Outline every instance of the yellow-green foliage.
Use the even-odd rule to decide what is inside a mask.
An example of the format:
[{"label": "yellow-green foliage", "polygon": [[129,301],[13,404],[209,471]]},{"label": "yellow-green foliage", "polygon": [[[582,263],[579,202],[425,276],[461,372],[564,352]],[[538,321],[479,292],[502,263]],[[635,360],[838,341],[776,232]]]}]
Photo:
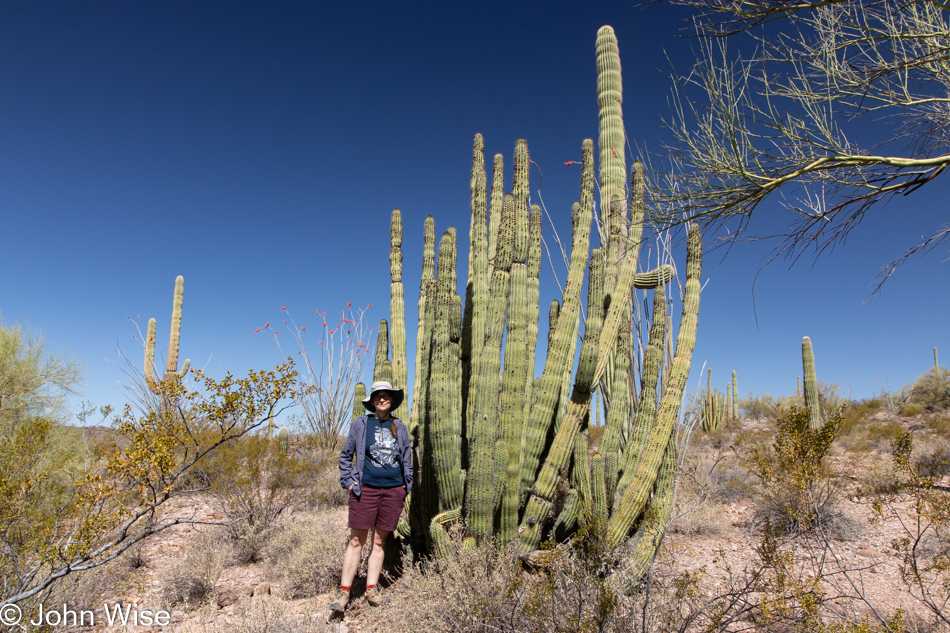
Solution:
[{"label": "yellow-green foliage", "polygon": [[308,455],[292,451],[281,451],[278,439],[268,439],[264,434],[253,434],[230,442],[214,453],[203,467],[210,483],[209,492],[217,498],[224,513],[230,520],[245,520],[251,525],[267,525],[286,512],[322,499],[326,494],[326,487],[322,483],[334,478],[336,467],[336,455],[326,452]]},{"label": "yellow-green foliage", "polygon": [[885,404],[880,398],[869,398],[850,403],[842,409],[841,416],[841,435],[846,436],[866,425],[869,418],[879,411],[884,408]]},{"label": "yellow-green foliage", "polygon": [[197,479],[189,478],[196,465],[209,460],[222,446],[256,430],[281,411],[280,403],[290,401],[298,394],[295,372],[290,363],[270,372],[252,372],[247,378],[237,379],[229,375],[218,382],[198,372],[198,385],[187,391],[179,381],[162,382],[162,396],[172,398],[179,406],[136,416],[129,407],[115,420],[113,444],[83,463],[85,468],[69,474],[62,469],[63,461],[53,459],[49,452],[52,422],[39,416],[0,433],[0,469],[5,502],[0,505],[0,533],[6,541],[0,551],[0,571],[5,582],[0,600],[29,606],[66,575],[78,569],[91,569],[109,562],[130,546],[182,520],[193,517],[190,506],[181,514],[157,511]]},{"label": "yellow-green foliage", "polygon": [[[950,406],[950,370],[942,367],[939,371],[931,369],[916,380],[910,391],[908,401],[913,405],[919,405],[931,412],[945,409]],[[905,412],[904,415],[912,415]]]},{"label": "yellow-green foliage", "polygon": [[840,410],[834,410],[820,430],[810,429],[808,411],[794,406],[789,413],[777,421],[777,431],[774,442],[767,450],[757,451],[753,459],[754,467],[765,491],[764,514],[775,528],[784,533],[795,533],[810,530],[829,517],[835,501],[834,475],[825,459],[833,442],[839,433],[841,422]]}]

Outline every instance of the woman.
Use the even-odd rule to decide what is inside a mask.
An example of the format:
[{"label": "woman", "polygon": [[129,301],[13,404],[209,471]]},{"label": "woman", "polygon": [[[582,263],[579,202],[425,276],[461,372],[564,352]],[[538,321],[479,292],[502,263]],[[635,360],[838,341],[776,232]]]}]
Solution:
[{"label": "woman", "polygon": [[352,424],[339,461],[341,486],[349,490],[349,541],[344,555],[340,591],[330,605],[332,611],[344,612],[349,603],[351,586],[359,566],[362,552],[369,530],[373,530],[373,543],[368,562],[366,600],[373,607],[382,603],[378,582],[384,557],[384,544],[387,537],[396,527],[404,506],[405,499],[412,486],[412,460],[411,445],[406,427],[400,419],[393,417],[392,412],[403,402],[403,390],[393,388],[389,382],[379,381],[372,384],[369,397],[362,402],[369,414],[358,417]]}]

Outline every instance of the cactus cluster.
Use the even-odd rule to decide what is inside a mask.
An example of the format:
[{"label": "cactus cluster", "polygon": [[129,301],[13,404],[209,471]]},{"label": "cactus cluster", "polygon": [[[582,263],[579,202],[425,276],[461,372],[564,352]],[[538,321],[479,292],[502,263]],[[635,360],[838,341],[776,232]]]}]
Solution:
[{"label": "cactus cluster", "polygon": [[156,380],[154,368],[155,352],[156,321],[153,317],[149,319],[145,344],[144,370],[146,383],[151,391],[163,398],[163,406],[166,399],[170,397],[170,391],[169,387],[186,375],[190,365],[190,360],[185,360],[180,371],[178,365],[184,284],[183,278],[180,274],[176,279],[173,300],[173,305],[167,363],[162,381]]},{"label": "cactus cluster", "polygon": [[731,382],[730,385],[730,396],[728,400],[722,393],[712,387],[711,376],[713,370],[707,369],[707,389],[703,392],[700,407],[700,426],[703,431],[708,433],[719,429],[726,418],[727,402],[731,405]]},{"label": "cactus cluster", "polygon": [[[400,528],[417,549],[444,555],[451,553],[446,531],[455,526],[477,543],[493,538],[518,542],[521,554],[529,558],[543,538],[568,535],[586,522],[599,521],[610,544],[619,545],[639,528],[633,563],[640,566],[652,557],[670,512],[676,468],[675,429],[695,342],[699,300],[702,247],[698,227],[688,226],[686,274],[680,295],[666,291],[676,272],[671,261],[647,272],[639,269],[646,204],[643,168],[637,161],[627,174],[621,105],[620,60],[613,29],[603,26],[597,38],[598,96],[600,119],[601,247],[590,250],[595,198],[594,143],[583,141],[579,198],[573,205],[570,256],[562,296],[549,308],[544,366],[539,378],[534,373],[540,314],[541,208],[530,204],[529,151],[523,138],[515,146],[510,191],[505,192],[503,156],[495,155],[489,190],[482,135],[474,137],[468,267],[463,299],[457,292],[457,233],[449,227],[436,245],[435,220],[425,219],[414,378],[408,424],[415,451],[415,483],[409,506],[409,525]],[[391,267],[393,281],[391,327],[380,329],[375,379],[389,371],[398,387],[404,379],[398,369],[404,357],[405,324],[401,279],[401,216],[397,210],[392,217]],[[592,407],[604,410],[605,428],[599,448],[592,448],[586,431]],[[668,312],[675,296],[682,300],[682,315],[675,338]],[[653,291],[652,311],[640,307],[635,290]],[[387,368],[387,329],[394,345],[391,367]],[[649,338],[641,343],[636,334],[646,322]]]}]

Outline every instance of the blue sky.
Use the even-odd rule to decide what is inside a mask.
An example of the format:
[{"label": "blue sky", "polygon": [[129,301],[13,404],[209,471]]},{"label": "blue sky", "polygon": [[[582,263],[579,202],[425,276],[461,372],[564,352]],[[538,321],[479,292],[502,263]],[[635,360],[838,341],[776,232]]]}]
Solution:
[{"label": "blue sky", "polygon": [[[564,236],[580,173],[562,163],[579,158],[582,139],[597,136],[594,43],[598,26],[615,26],[623,63],[625,123],[631,142],[659,151],[662,118],[668,111],[670,64],[685,70],[693,43],[680,37],[685,10],[664,5],[642,12],[623,3],[359,2],[234,3],[8,2],[0,7],[0,213],[4,219],[0,266],[0,311],[4,323],[24,323],[42,332],[52,349],[64,349],[84,362],[83,400],[120,405],[126,381],[116,348],[139,364],[142,351],[129,315],[144,329],[149,317],[158,318],[158,342],[166,341],[175,275],[186,277],[181,354],[215,375],[271,366],[281,358],[272,340],[251,333],[267,321],[277,322],[285,305],[310,330],[315,308],[336,314],[348,302],[373,305],[366,314],[370,324],[388,316],[389,217],[393,207],[403,210],[408,331],[414,332],[424,217],[434,215],[439,234],[449,225],[468,236],[471,141],[477,131],[485,135],[488,156],[501,151],[509,164],[516,139],[523,136],[544,176],[539,192]],[[771,244],[742,244],[708,252],[691,391],[705,362],[721,390],[735,368],[742,391],[790,393],[801,370],[800,337],[813,337],[820,380],[838,382],[846,396],[865,397],[900,387],[931,367],[933,346],[950,353],[946,323],[948,270],[944,249],[908,263],[872,302],[864,304],[879,268],[945,219],[946,176],[909,198],[896,200],[868,215],[843,246],[816,261],[806,254],[791,270],[782,261],[760,269]],[[757,222],[781,226],[784,210],[770,201]],[[546,266],[541,280],[549,297],[555,284]],[[537,202],[539,181],[533,171],[532,195]]]}]

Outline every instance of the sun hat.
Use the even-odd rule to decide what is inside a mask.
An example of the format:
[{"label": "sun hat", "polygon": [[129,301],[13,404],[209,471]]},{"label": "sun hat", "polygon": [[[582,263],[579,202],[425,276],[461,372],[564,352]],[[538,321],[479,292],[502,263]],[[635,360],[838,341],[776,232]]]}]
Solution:
[{"label": "sun hat", "polygon": [[394,389],[390,382],[384,381],[377,381],[372,384],[368,397],[362,401],[365,409],[370,412],[375,412],[375,408],[372,402],[372,398],[375,393],[382,391],[387,391],[391,393],[392,397],[391,411],[396,409],[402,404],[404,397],[403,389]]}]

